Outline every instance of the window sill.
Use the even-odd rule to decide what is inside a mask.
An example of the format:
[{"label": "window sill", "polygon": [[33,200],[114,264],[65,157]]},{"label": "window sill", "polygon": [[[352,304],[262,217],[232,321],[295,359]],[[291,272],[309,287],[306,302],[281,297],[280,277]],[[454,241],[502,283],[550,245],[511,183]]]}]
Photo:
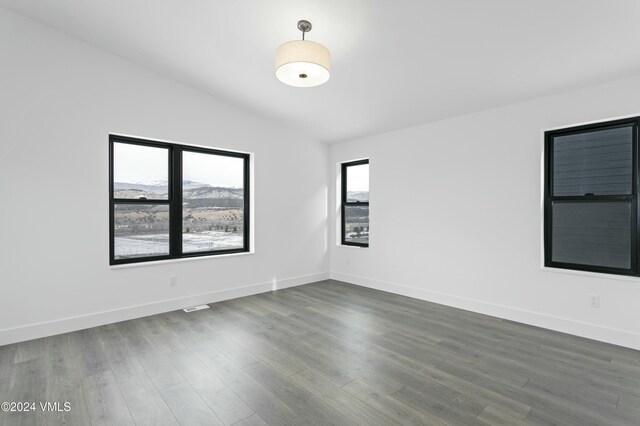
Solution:
[{"label": "window sill", "polygon": [[186,262],[208,260],[220,258],[232,257],[241,256],[246,256],[255,254],[254,250],[247,252],[224,254],[205,256],[190,257],[174,259],[161,260],[145,262],[123,264],[117,265],[110,265],[109,268],[111,270],[132,268],[167,264],[171,264],[181,262]]},{"label": "window sill", "polygon": [[369,246],[365,247],[359,246],[347,245],[339,244],[335,245],[338,247],[339,247],[351,249],[363,250],[367,250],[371,247]]},{"label": "window sill", "polygon": [[544,265],[540,268],[544,271],[549,272],[555,272],[573,275],[589,276],[595,278],[607,279],[611,279],[625,281],[633,281],[637,282],[640,278],[635,276],[623,275],[609,274],[605,273],[588,271],[584,271],[569,269],[549,267]]}]

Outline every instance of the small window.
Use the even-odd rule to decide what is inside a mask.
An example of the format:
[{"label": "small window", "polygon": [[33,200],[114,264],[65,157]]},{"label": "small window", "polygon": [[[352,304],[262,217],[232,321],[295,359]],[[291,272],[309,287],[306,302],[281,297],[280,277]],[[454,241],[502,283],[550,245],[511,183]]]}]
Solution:
[{"label": "small window", "polygon": [[112,135],[110,139],[110,232],[110,264],[119,264],[249,251],[249,224],[248,220],[249,204],[249,154],[238,153],[144,140]]},{"label": "small window", "polygon": [[342,221],[341,244],[346,245],[368,247],[369,241],[369,160],[360,160],[342,164],[342,195],[341,199],[342,209]]},{"label": "small window", "polygon": [[545,176],[545,266],[627,275],[638,275],[637,198],[637,140],[638,118],[630,119],[547,132],[545,136],[546,171]]}]

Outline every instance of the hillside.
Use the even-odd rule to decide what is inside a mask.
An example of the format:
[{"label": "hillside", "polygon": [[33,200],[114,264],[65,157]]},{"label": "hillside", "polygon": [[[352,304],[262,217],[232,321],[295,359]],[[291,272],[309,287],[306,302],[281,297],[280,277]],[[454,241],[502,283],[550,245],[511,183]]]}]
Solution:
[{"label": "hillside", "polygon": [[352,202],[368,202],[369,200],[369,192],[367,191],[362,191],[358,192],[354,191],[348,191],[347,194],[347,201]]},{"label": "hillside", "polygon": [[[236,188],[216,187],[205,184],[189,181],[185,181],[185,186],[183,192],[183,200],[185,207],[192,208],[220,207],[229,208],[237,208],[242,207],[244,200],[244,191],[240,188]],[[167,199],[167,192],[168,188],[166,182],[151,183],[138,183],[114,182],[114,197],[124,199],[147,199],[152,200]]]}]

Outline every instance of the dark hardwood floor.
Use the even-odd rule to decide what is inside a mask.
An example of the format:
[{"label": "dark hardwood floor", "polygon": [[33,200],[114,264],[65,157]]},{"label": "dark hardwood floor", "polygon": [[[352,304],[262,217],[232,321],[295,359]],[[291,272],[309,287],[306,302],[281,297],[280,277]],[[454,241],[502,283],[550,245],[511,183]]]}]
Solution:
[{"label": "dark hardwood floor", "polygon": [[[0,413],[1,425],[134,425],[351,425],[441,424],[460,425],[540,424],[575,425],[640,425],[640,352],[417,300],[334,281],[326,281],[210,305],[211,309],[190,313],[178,311],[21,343],[0,347],[0,401],[31,402],[38,404],[34,412]],[[39,402],[61,402],[60,411],[42,412]],[[69,402],[71,410],[64,412],[64,402]]]}]

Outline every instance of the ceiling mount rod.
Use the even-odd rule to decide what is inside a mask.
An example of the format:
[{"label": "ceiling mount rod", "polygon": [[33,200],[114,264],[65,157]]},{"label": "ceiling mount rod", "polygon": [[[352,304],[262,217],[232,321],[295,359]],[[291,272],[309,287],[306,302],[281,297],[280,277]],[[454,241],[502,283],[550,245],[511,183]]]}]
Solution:
[{"label": "ceiling mount rod", "polygon": [[312,25],[309,21],[305,20],[301,20],[299,21],[298,22],[297,27],[301,32],[302,30],[302,40],[305,40],[305,33],[311,31],[312,27]]}]

